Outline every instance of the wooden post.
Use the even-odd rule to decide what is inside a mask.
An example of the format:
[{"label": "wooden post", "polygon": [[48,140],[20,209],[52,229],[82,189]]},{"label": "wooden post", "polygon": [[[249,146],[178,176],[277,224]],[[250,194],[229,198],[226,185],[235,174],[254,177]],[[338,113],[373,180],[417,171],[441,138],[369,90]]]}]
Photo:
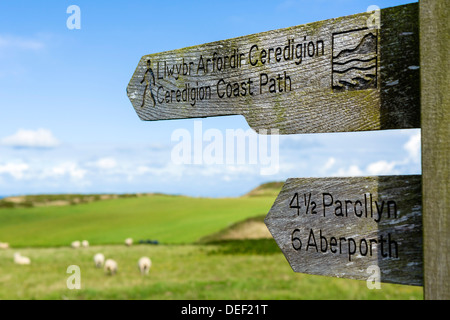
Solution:
[{"label": "wooden post", "polygon": [[449,71],[450,67],[449,55],[450,49],[450,32],[449,5],[447,0],[420,0],[420,52],[421,84],[421,117],[422,139],[422,165],[424,249],[424,299],[450,299],[450,223],[449,219],[450,209],[449,193],[450,189],[450,159],[450,146],[449,142],[450,132],[450,97],[449,93],[450,83]]}]

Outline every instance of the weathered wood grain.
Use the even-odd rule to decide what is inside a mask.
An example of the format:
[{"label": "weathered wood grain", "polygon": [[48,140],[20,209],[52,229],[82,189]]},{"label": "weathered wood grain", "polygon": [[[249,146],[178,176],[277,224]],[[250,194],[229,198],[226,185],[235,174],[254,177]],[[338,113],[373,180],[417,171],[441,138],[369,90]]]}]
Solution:
[{"label": "weathered wood grain", "polygon": [[261,133],[277,133],[284,134],[326,132],[339,132],[420,127],[419,83],[418,8],[416,3],[381,10],[381,25],[373,24],[374,11],[277,30],[165,52],[146,55],[141,58],[127,88],[127,94],[141,120],[155,120],[206,117],[225,115],[243,115],[251,127]]},{"label": "weathered wood grain", "polygon": [[421,185],[421,176],[415,175],[400,176],[357,177],[341,178],[299,178],[287,180],[265,219],[266,225],[294,271],[304,273],[364,280],[369,278],[368,268],[374,265],[380,268],[381,282],[415,285],[423,285]]},{"label": "weathered wood grain", "polygon": [[450,68],[450,37],[449,2],[444,0],[420,0],[420,5],[421,81],[422,152],[423,198],[424,240],[424,298],[450,300],[450,223],[449,219],[450,211],[450,146],[449,142],[450,134],[450,96],[449,92],[450,84],[449,72]]}]

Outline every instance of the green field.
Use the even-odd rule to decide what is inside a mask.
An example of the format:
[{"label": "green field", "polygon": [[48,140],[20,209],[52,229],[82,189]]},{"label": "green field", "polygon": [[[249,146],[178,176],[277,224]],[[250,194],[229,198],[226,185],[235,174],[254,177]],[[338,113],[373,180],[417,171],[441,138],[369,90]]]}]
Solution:
[{"label": "green field", "polygon": [[[70,248],[33,248],[21,249],[20,253],[30,257],[32,261],[31,265],[18,266],[13,263],[11,250],[0,251],[0,299],[193,299],[258,299],[422,299],[422,290],[416,287],[382,284],[381,290],[369,290],[364,281],[349,280],[294,273],[282,254],[273,250],[273,244],[265,240],[243,241],[248,252],[242,249],[236,252],[237,243],[218,245],[139,245],[128,247],[121,245],[103,245],[75,250]],[[93,255],[98,252],[103,252],[107,258],[113,258],[118,262],[119,270],[115,276],[108,276],[94,266]],[[66,272],[68,265],[79,265],[81,272],[81,290],[69,290],[66,285],[69,276]],[[137,261],[142,254],[152,258],[152,266],[149,276],[143,277],[138,273]],[[270,252],[263,253],[268,247]],[[252,250],[260,246],[260,250]]]},{"label": "green field", "polygon": [[123,244],[126,238],[131,237],[136,241],[150,239],[157,240],[161,243],[168,244],[185,244],[194,242],[204,236],[218,231],[237,221],[250,217],[268,213],[274,199],[270,197],[251,197],[216,199],[200,198],[192,198],[177,196],[154,195],[144,197],[106,200],[76,205],[4,209],[0,209],[0,242],[8,242],[13,247],[48,247],[69,246],[73,240],[88,240],[91,245],[106,244]]},{"label": "green field", "polygon": [[[8,242],[12,248],[0,251],[0,299],[268,299],[423,299],[421,287],[382,284],[382,290],[369,290],[364,281],[341,279],[294,273],[273,239],[243,240],[225,241],[210,235],[219,235],[236,223],[250,217],[265,215],[269,210],[279,189],[278,184],[272,193],[263,188],[258,192],[239,198],[216,199],[158,195],[112,199],[74,205],[6,208],[0,210],[0,242]],[[119,270],[116,276],[107,276],[102,269],[96,269],[92,258],[99,251],[118,262]],[[81,272],[81,290],[68,290],[66,283],[70,275],[66,272],[68,265],[79,265]],[[138,273],[137,262],[142,255],[150,256],[153,263],[149,276],[143,277]],[[160,245],[138,244],[126,248],[123,240],[129,236],[137,243],[141,239],[159,240]],[[16,265],[13,261],[14,251],[31,258],[31,265]],[[91,243],[88,248],[71,249],[70,242],[85,239]],[[210,241],[199,243],[200,238]]]}]

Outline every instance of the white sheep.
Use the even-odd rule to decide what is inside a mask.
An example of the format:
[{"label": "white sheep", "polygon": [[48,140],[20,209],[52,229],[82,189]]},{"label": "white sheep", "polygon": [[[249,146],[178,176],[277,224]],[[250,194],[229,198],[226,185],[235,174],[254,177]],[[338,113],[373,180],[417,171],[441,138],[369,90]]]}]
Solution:
[{"label": "white sheep", "polygon": [[89,242],[87,240],[83,240],[81,243],[82,247],[86,248],[89,247]]},{"label": "white sheep", "polygon": [[97,253],[94,257],[94,261],[97,268],[101,268],[103,266],[105,259],[104,255],[101,253]]},{"label": "white sheep", "polygon": [[141,257],[138,262],[138,266],[140,271],[142,275],[148,274],[152,263],[151,264],[151,260],[147,257]]},{"label": "white sheep", "polygon": [[30,258],[23,256],[19,253],[17,251],[14,255],[14,261],[16,264],[23,265],[29,265],[31,263]]},{"label": "white sheep", "polygon": [[76,240],[78,241],[74,241],[71,243],[71,247],[75,249],[80,248],[81,244],[80,241]]},{"label": "white sheep", "polygon": [[8,249],[9,247],[9,243],[6,243],[0,242],[0,249]]},{"label": "white sheep", "polygon": [[131,246],[133,242],[132,238],[128,238],[126,239],[125,240],[125,245],[127,246]]},{"label": "white sheep", "polygon": [[118,269],[117,262],[111,259],[107,259],[105,262],[104,269],[106,274],[114,275],[117,271]]}]

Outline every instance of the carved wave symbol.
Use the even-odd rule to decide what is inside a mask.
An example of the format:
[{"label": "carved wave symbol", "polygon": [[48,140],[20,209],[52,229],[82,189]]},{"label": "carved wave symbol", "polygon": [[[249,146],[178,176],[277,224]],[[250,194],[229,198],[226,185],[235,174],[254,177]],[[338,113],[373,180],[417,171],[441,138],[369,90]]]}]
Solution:
[{"label": "carved wave symbol", "polygon": [[341,51],[335,56],[333,56],[333,71],[333,90],[357,90],[366,89],[372,87],[376,87],[377,48],[377,38],[374,34],[370,33],[364,36],[356,47],[349,49],[345,49]]}]

